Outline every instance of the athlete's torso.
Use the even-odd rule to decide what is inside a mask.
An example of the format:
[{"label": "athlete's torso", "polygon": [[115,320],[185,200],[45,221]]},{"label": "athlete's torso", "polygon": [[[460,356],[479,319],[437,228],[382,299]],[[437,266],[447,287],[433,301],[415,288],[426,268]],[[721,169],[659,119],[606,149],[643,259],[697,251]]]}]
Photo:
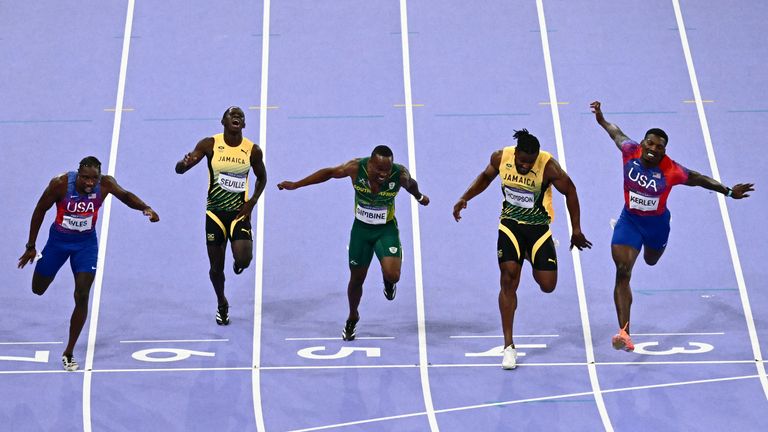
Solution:
[{"label": "athlete's torso", "polygon": [[360,159],[357,177],[353,184],[355,191],[355,218],[366,223],[376,225],[385,223],[394,219],[395,207],[395,198],[400,189],[400,177],[403,171],[403,167],[395,163],[389,176],[379,187],[379,192],[374,194],[371,189],[367,169],[368,157]]},{"label": "athlete's torso", "polygon": [[92,192],[80,194],[75,187],[77,172],[73,171],[67,173],[67,190],[65,196],[56,202],[56,217],[53,224],[55,230],[62,233],[73,234],[80,234],[84,235],[94,233],[96,221],[98,217],[98,212],[103,200],[101,189],[100,180],[96,184]]},{"label": "athlete's torso", "polygon": [[208,160],[209,184],[206,210],[229,211],[240,210],[247,200],[248,190],[248,176],[250,168],[250,159],[254,144],[244,136],[239,146],[233,147],[226,144],[223,134],[213,135],[214,142],[211,156]]},{"label": "athlete's torso", "polygon": [[554,213],[551,202],[551,185],[544,181],[544,169],[547,163],[552,158],[551,154],[545,151],[539,151],[539,155],[530,171],[524,175],[519,174],[515,165],[515,146],[503,148],[499,171],[502,184],[501,188],[504,199],[500,219],[513,219],[519,223],[537,225],[545,225],[551,223]]},{"label": "athlete's torso", "polygon": [[653,167],[645,167],[641,161],[642,147],[637,143],[630,140],[623,143],[621,147],[623,162],[624,191],[625,207],[630,213],[641,215],[660,215],[666,211],[666,201],[673,186],[685,183],[688,178],[688,170],[665,155],[659,164]]}]

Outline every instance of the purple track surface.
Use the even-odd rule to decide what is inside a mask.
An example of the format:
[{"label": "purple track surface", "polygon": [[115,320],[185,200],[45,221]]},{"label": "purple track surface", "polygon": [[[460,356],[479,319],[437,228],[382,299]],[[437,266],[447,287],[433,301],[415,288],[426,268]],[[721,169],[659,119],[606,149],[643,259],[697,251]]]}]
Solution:
[{"label": "purple track surface", "polygon": [[[1,186],[7,235],[0,245],[3,285],[0,295],[0,384],[6,398],[0,406],[0,431],[287,431],[308,430],[369,431],[677,431],[768,431],[768,384],[763,357],[768,350],[768,305],[764,187],[768,176],[758,165],[768,121],[768,45],[763,41],[768,3],[753,0],[738,3],[678,0],[686,31],[679,31],[674,0],[524,1],[289,0],[279,1],[46,1],[0,3]],[[564,200],[555,192],[556,219],[552,225],[560,263],[558,289],[548,296],[537,289],[527,263],[523,270],[515,328],[520,367],[502,371],[495,228],[501,200],[497,182],[469,203],[459,224],[451,216],[452,206],[497,149],[513,144],[513,129],[528,128],[567,169],[579,190],[583,230],[594,249],[571,255]],[[606,117],[638,141],[650,127],[662,127],[670,136],[668,154],[682,165],[732,184],[752,181],[758,190],[746,201],[725,200],[704,189],[679,186],[671,193],[672,231],[666,254],[655,268],[638,261],[633,274],[633,353],[612,350],[609,341],[617,329],[612,294],[615,270],[610,256],[611,220],[617,218],[622,206],[620,155],[588,109],[591,101],[601,100]],[[42,298],[30,293],[31,268],[16,270],[35,203],[52,176],[73,169],[85,155],[96,155],[119,183],[151,205],[162,218],[157,225],[115,200],[102,210],[99,229],[102,257],[91,296],[90,317],[74,351],[82,370],[65,373],[59,364],[72,307],[72,276],[67,264]],[[204,240],[205,165],[178,177],[172,166],[202,138],[220,132],[219,116],[231,104],[246,110],[246,135],[264,148],[269,181],[261,207],[253,213],[255,261],[242,275],[234,276],[229,255],[225,269],[232,325],[217,327]],[[407,165],[432,203],[413,212],[414,200],[404,191],[396,201],[404,257],[396,301],[384,300],[378,262],[370,265],[356,341],[345,344],[339,337],[347,311],[347,243],[352,219],[352,189],[346,179],[288,192],[275,185],[367,154],[379,143],[391,146],[397,162]],[[49,210],[37,241],[41,250],[54,212]],[[541,17],[546,18],[546,46],[542,37]],[[686,62],[687,47],[695,70]]]}]

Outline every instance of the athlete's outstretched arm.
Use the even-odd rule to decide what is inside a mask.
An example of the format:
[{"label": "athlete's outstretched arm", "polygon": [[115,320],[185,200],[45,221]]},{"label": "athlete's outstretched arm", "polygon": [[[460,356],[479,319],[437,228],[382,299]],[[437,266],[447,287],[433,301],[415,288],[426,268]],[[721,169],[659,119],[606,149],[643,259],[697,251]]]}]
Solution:
[{"label": "athlete's outstretched arm", "polygon": [[491,156],[489,164],[486,167],[474,180],[469,187],[459,199],[453,207],[453,215],[457,223],[461,218],[460,212],[467,207],[467,203],[473,198],[484,191],[499,174],[499,169],[503,150],[499,150],[494,152]]},{"label": "athlete's outstretched arm", "polygon": [[51,180],[38,201],[31,218],[28,241],[25,247],[25,251],[19,259],[18,268],[22,268],[28,263],[32,262],[37,254],[35,245],[38,234],[46,212],[66,193],[67,185],[67,179],[66,175],[62,175],[56,177]]},{"label": "athlete's outstretched arm", "polygon": [[146,216],[148,216],[151,222],[155,222],[159,221],[159,217],[157,213],[137,196],[121,187],[112,176],[104,175],[101,180],[101,186],[103,195],[112,194],[118,199],[132,209],[139,210]]},{"label": "athlete's outstretched arm", "polygon": [[334,178],[338,179],[348,177],[354,178],[356,176],[359,163],[359,159],[354,159],[335,167],[323,168],[296,182],[286,181],[281,182],[276,186],[281,190],[294,190],[298,188],[324,182]]},{"label": "athlete's outstretched arm", "polygon": [[572,231],[570,242],[570,248],[577,247],[580,251],[584,248],[591,248],[591,242],[587,240],[581,230],[580,223],[580,207],[576,188],[571,179],[555,159],[550,159],[545,166],[544,181],[548,181],[561,193],[566,197],[566,205],[570,216]]},{"label": "athlete's outstretched arm", "polygon": [[183,158],[176,163],[175,168],[175,172],[178,174],[183,174],[200,162],[200,160],[208,154],[209,150],[213,149],[214,138],[210,137],[206,137],[198,142],[192,152],[185,154]]},{"label": "athlete's outstretched arm", "polygon": [[410,176],[410,172],[404,166],[400,178],[400,183],[402,187],[412,195],[416,199],[419,204],[426,206],[430,203],[429,197],[419,191],[418,184],[416,180]]},{"label": "athlete's outstretched arm", "polygon": [[601,110],[601,102],[595,101],[590,104],[590,107],[599,125],[604,128],[619,149],[620,150],[623,142],[629,140],[629,139],[617,125],[606,121]]},{"label": "athlete's outstretched arm", "polygon": [[730,188],[712,178],[689,169],[689,175],[685,185],[692,186],[699,186],[709,190],[721,193],[736,199],[746,198],[750,196],[747,192],[754,191],[754,184],[751,183],[737,184]]},{"label": "athlete's outstretched arm", "polygon": [[266,186],[267,180],[267,175],[265,166],[263,160],[263,152],[258,146],[254,145],[250,157],[250,163],[257,180],[256,186],[252,197],[247,201],[245,203],[236,217],[236,219],[243,217],[249,220],[253,209]]}]

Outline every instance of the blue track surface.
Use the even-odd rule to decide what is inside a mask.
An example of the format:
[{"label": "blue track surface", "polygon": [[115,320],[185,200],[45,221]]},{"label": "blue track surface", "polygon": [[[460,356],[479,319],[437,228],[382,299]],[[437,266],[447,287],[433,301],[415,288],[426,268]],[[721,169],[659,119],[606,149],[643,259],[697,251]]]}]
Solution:
[{"label": "blue track surface", "polygon": [[[7,398],[0,406],[0,429],[16,431],[261,430],[426,431],[593,430],[644,431],[768,430],[768,388],[756,359],[768,352],[768,308],[763,187],[768,181],[760,160],[768,107],[765,67],[768,50],[763,38],[768,4],[679,1],[695,75],[687,62],[672,0],[638,2],[542,0],[480,2],[296,0],[268,3],[269,32],[264,35],[265,2],[233,1],[46,2],[0,2],[0,96],[0,158],[6,241],[0,243],[4,288],[0,292],[0,384]],[[556,192],[553,236],[558,240],[559,280],[554,294],[541,294],[524,266],[515,324],[520,366],[512,372],[500,369],[502,339],[497,302],[499,276],[495,250],[500,199],[497,182],[469,203],[459,224],[451,218],[452,205],[498,149],[511,144],[513,130],[527,127],[564,166],[579,189],[583,230],[595,247],[576,256],[569,253],[565,203]],[[617,218],[622,205],[620,155],[588,109],[592,100],[601,100],[606,117],[638,141],[649,127],[662,127],[670,135],[668,154],[685,167],[713,176],[713,161],[725,185],[752,181],[758,189],[750,199],[724,201],[702,188],[677,187],[671,195],[672,231],[667,252],[655,268],[638,261],[633,273],[633,354],[612,350],[609,340],[616,330],[609,220]],[[16,270],[36,201],[53,175],[73,169],[84,155],[96,155],[125,188],[134,192],[161,214],[158,225],[120,203],[102,211],[100,277],[92,289],[90,315],[75,352],[82,370],[68,374],[59,366],[72,308],[72,276],[66,265],[43,297],[30,293],[31,269]],[[243,107],[248,121],[244,134],[265,148],[269,184],[253,221],[265,223],[257,260],[238,277],[225,265],[232,325],[217,327],[204,240],[205,168],[203,164],[179,177],[173,165],[202,138],[220,132],[219,117],[230,104]],[[347,245],[352,219],[352,189],[345,179],[294,191],[278,191],[275,185],[367,154],[379,143],[392,147],[396,161],[409,167],[432,202],[414,213],[407,192],[397,200],[397,217],[405,255],[396,301],[383,299],[379,266],[373,262],[366,281],[357,341],[345,344],[339,336],[347,313]],[[404,61],[402,7],[407,4],[407,57]],[[53,214],[50,210],[37,241],[41,250]],[[540,14],[546,19],[548,45],[543,49]],[[698,113],[692,76],[700,89],[702,111]],[[545,51],[551,60],[553,81],[547,80]],[[558,122],[552,114],[552,89],[556,90]],[[121,85],[121,61],[128,65]]]}]

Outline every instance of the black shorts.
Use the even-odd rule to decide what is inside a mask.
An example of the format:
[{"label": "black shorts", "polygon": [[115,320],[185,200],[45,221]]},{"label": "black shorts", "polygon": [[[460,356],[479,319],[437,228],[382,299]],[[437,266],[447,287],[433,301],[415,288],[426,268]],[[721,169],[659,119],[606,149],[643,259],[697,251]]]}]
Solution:
[{"label": "black shorts", "polygon": [[239,240],[252,240],[251,225],[249,220],[240,219],[234,220],[239,211],[222,211],[208,210],[206,213],[206,241],[208,245],[222,245],[229,239],[230,241]]},{"label": "black shorts", "polygon": [[557,271],[557,261],[555,247],[549,225],[534,225],[522,224],[510,219],[502,219],[499,225],[499,232],[497,244],[498,262],[516,261],[521,264],[527,257],[535,270]]}]

